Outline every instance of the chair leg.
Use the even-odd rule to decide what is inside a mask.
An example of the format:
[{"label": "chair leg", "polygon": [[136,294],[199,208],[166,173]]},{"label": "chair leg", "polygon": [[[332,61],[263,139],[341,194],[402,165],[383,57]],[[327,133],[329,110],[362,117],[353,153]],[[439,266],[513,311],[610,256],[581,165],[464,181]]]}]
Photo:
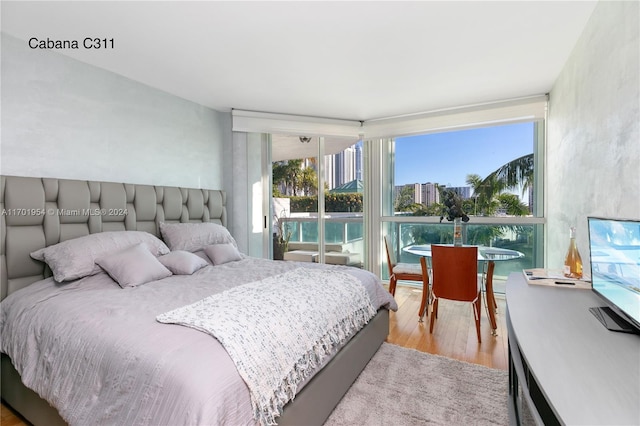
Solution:
[{"label": "chair leg", "polygon": [[394,274],[390,278],[389,291],[393,297],[394,295],[395,297],[395,293],[397,280]]},{"label": "chair leg", "polygon": [[481,343],[480,321],[481,315],[481,294],[478,294],[478,297],[475,303],[473,303],[474,314],[474,318],[475,322],[478,341],[478,343]]},{"label": "chair leg", "polygon": [[430,333],[432,333],[434,325],[434,321],[436,317],[437,319],[438,300],[437,298],[434,298],[433,305],[432,314],[431,312],[430,329]]},{"label": "chair leg", "polygon": [[429,292],[429,287],[424,288],[424,285],[423,288],[421,304],[418,315],[419,315],[419,322],[423,322],[423,319],[426,315],[428,318],[428,306],[427,302],[430,297]]}]

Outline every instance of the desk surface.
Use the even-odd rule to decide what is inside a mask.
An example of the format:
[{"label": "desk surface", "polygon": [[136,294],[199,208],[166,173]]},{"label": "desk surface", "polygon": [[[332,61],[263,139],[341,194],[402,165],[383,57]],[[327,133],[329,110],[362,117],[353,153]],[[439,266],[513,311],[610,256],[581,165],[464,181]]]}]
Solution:
[{"label": "desk surface", "polygon": [[588,308],[605,305],[591,290],[585,289],[528,285],[522,273],[511,273],[506,284],[507,309],[513,332],[532,374],[540,386],[542,391],[559,418],[567,425],[581,424],[602,425],[625,424],[640,424],[640,336],[609,331],[589,312]]},{"label": "desk surface", "polygon": [[[487,261],[495,261],[510,260],[524,257],[523,253],[513,250],[501,248],[484,246],[476,246],[478,249],[478,260]],[[431,257],[431,245],[416,245],[405,247],[403,250],[409,253],[421,256]],[[450,246],[452,244],[441,244]]]}]

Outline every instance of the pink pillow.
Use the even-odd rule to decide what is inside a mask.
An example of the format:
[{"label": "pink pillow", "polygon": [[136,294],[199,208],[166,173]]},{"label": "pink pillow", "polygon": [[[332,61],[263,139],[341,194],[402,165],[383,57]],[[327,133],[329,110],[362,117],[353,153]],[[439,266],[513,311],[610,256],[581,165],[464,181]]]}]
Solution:
[{"label": "pink pillow", "polygon": [[187,251],[179,250],[177,251],[173,251],[165,255],[158,258],[159,262],[163,264],[167,268],[174,274],[179,275],[190,275],[202,268],[208,265],[207,261],[197,255]]},{"label": "pink pillow", "polygon": [[110,232],[101,232],[67,240],[38,250],[31,253],[32,258],[47,263],[53,273],[54,279],[58,282],[68,281],[99,273],[101,269],[96,264],[96,259],[140,243],[145,243],[155,257],[169,253],[169,248],[159,239],[150,233],[139,231],[112,231]]},{"label": "pink pillow", "polygon": [[234,261],[242,260],[242,256],[236,247],[233,244],[227,243],[225,244],[217,244],[206,246],[204,249],[205,252],[210,259],[214,265],[218,265]]},{"label": "pink pillow", "polygon": [[237,243],[226,228],[223,226],[212,222],[194,223],[166,223],[162,222],[159,224],[161,235],[171,251],[184,250],[191,252],[202,250],[206,245],[225,243],[230,243],[237,247]]},{"label": "pink pillow", "polygon": [[156,257],[152,254],[144,243],[141,243],[115,253],[110,254],[106,256],[96,260],[96,263],[106,271],[122,288],[129,287],[133,287],[153,281],[161,279],[172,275],[171,271],[161,264]]}]

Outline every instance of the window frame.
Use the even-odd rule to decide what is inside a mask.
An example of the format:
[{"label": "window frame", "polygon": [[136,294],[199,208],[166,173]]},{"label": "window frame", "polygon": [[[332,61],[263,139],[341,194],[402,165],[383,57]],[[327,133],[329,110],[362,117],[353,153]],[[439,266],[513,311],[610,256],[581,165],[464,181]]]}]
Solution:
[{"label": "window frame", "polygon": [[[388,276],[386,261],[381,245],[382,237],[387,235],[394,239],[393,230],[396,224],[407,223],[430,224],[439,224],[441,219],[437,216],[395,216],[393,207],[394,201],[395,137],[387,137],[373,140],[365,139],[365,155],[380,155],[379,161],[372,161],[373,165],[378,165],[378,181],[380,185],[380,193],[379,215],[374,215],[366,210],[367,203],[365,203],[365,217],[372,218],[376,222],[369,227],[365,227],[365,241],[377,241],[375,253],[375,259],[370,259],[370,264],[375,266],[367,268],[382,278]],[[534,123],[534,187],[533,192],[534,202],[532,216],[508,217],[497,216],[491,217],[473,217],[473,225],[534,225],[533,246],[534,250],[533,259],[534,267],[542,267],[545,263],[545,255],[544,246],[546,226],[544,199],[545,187],[545,174],[546,118],[537,118],[528,120],[516,120],[520,122],[530,121]],[[449,129],[446,131],[464,130],[476,127],[486,127],[487,123],[480,126],[463,125],[458,129]],[[366,177],[372,178],[375,173],[367,173]],[[492,123],[497,126],[506,123]],[[377,149],[372,148],[378,143]],[[365,187],[369,186],[365,180]],[[426,133],[437,133],[430,131]],[[371,148],[368,152],[367,147]]]}]

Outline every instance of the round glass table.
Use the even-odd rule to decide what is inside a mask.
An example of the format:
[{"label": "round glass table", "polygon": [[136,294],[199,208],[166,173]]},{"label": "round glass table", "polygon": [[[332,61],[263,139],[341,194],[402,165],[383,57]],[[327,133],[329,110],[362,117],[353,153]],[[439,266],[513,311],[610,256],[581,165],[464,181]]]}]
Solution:
[{"label": "round glass table", "polygon": [[[513,250],[501,248],[485,246],[478,246],[478,261],[500,261],[511,260],[524,257],[523,253]],[[420,256],[431,257],[431,245],[414,245],[405,247],[403,251]],[[441,245],[453,246],[451,244],[438,244]]]},{"label": "round glass table", "polygon": [[[478,262],[484,262],[486,266],[483,269],[483,282],[485,285],[488,315],[492,330],[492,334],[496,335],[497,324],[495,319],[496,307],[493,289],[493,274],[485,274],[486,271],[489,270],[488,265],[497,261],[506,261],[524,257],[523,253],[513,250],[501,248],[485,246],[476,246],[478,249]],[[402,248],[405,252],[420,256],[431,257],[431,245],[413,245]],[[453,244],[438,244],[451,246]]]}]

